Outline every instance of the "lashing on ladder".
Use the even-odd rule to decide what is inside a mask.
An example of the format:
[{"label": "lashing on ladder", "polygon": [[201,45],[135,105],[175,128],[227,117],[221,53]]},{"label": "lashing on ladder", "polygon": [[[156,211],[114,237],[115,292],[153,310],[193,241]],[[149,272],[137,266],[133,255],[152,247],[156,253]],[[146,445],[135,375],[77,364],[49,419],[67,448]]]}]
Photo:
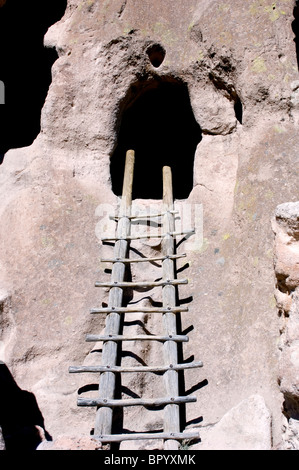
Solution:
[{"label": "lashing on ladder", "polygon": [[[118,216],[113,218],[117,222],[116,237],[102,239],[102,241],[114,241],[114,257],[101,260],[112,264],[111,283],[96,282],[95,287],[109,287],[109,296],[108,307],[90,310],[94,314],[107,314],[104,335],[87,335],[86,341],[102,341],[102,364],[98,366],[70,366],[69,373],[95,372],[100,374],[98,395],[96,399],[78,398],[77,406],[91,406],[96,407],[94,438],[106,444],[128,440],[151,439],[164,439],[164,448],[176,450],[180,448],[180,441],[198,439],[200,434],[196,431],[181,432],[179,405],[197,401],[195,396],[179,396],[179,372],[204,366],[201,361],[178,364],[178,343],[187,342],[189,337],[177,333],[177,315],[189,309],[176,305],[176,286],[188,283],[187,279],[175,279],[175,260],[187,255],[175,253],[175,236],[194,233],[194,230],[175,232],[175,214],[173,198],[171,167],[163,167],[163,210],[157,214],[148,215],[147,218],[162,217],[164,234],[154,236],[161,239],[162,255],[158,257],[130,259],[128,255],[130,241],[142,238],[131,236],[131,221],[142,217],[131,214],[132,200],[132,192],[135,154],[133,150],[129,150],[126,155],[126,159],[121,202]],[[128,407],[126,406],[164,407],[164,432],[112,434],[113,411],[115,407]],[[164,388],[166,396],[152,399],[139,398],[129,399],[115,399],[116,374],[122,374],[129,372],[140,372],[163,373]],[[164,362],[164,366],[148,366],[126,367],[117,364],[119,341],[143,341],[147,340],[162,342]],[[162,314],[164,333],[159,335],[135,335],[127,336],[120,334],[121,324],[121,315],[131,312]],[[162,307],[138,308],[123,306],[123,292],[126,287],[162,287]],[[151,281],[129,282],[125,281],[125,272],[127,263],[150,262],[158,260],[162,262],[163,277],[162,281]]]}]

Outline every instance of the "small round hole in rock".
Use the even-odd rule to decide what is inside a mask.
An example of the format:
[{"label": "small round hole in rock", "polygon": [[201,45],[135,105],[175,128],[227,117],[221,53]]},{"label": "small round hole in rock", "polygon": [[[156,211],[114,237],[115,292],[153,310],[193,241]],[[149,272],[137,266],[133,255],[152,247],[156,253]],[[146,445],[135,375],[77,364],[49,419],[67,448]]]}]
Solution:
[{"label": "small round hole in rock", "polygon": [[157,68],[161,65],[164,60],[166,53],[165,49],[160,45],[158,44],[153,44],[146,51],[150,61],[152,65],[156,68]]}]

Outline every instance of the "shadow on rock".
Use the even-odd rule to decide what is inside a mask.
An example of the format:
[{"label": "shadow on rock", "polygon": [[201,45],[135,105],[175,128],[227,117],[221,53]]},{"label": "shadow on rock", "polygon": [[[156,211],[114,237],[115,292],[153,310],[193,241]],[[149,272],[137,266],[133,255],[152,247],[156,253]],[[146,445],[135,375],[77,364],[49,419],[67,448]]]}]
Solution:
[{"label": "shadow on rock", "polygon": [[23,390],[18,386],[5,363],[0,360],[0,427],[1,427],[6,450],[31,451],[35,450],[45,437],[50,440],[51,438],[44,429],[44,420],[39,408],[34,394]]}]

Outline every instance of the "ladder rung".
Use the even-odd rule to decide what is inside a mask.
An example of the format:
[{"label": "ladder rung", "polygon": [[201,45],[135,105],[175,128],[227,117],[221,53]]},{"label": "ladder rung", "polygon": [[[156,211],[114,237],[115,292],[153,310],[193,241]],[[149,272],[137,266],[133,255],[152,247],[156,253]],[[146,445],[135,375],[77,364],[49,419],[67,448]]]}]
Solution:
[{"label": "ladder rung", "polygon": [[111,215],[108,217],[112,220],[117,220],[123,217],[126,217],[132,220],[133,219],[140,219],[145,218],[147,219],[159,217],[166,215],[168,213],[174,214],[178,214],[180,212],[175,210],[170,210],[168,211],[167,211],[159,213],[148,214],[144,214],[136,215],[138,214],[133,215],[123,216],[115,216]]},{"label": "ladder rung", "polygon": [[101,241],[109,241],[130,240],[137,240],[141,239],[158,238],[163,238],[167,236],[167,235],[171,236],[175,236],[186,235],[195,233],[195,229],[191,229],[189,230],[177,232],[169,232],[161,234],[148,234],[136,236],[127,236],[123,237],[119,236],[113,237],[105,237],[101,238]]},{"label": "ladder rung", "polygon": [[108,407],[112,408],[115,407],[138,406],[143,406],[148,407],[152,406],[156,407],[165,406],[171,404],[178,404],[196,402],[196,397],[192,396],[186,397],[174,397],[168,398],[146,399],[141,398],[131,399],[120,399],[98,398],[94,399],[84,398],[78,398],[77,403],[78,406],[97,406]]},{"label": "ladder rung", "polygon": [[164,342],[168,341],[183,342],[189,342],[189,336],[179,335],[160,336],[148,335],[125,336],[121,335],[92,335],[90,334],[86,336],[86,342],[109,341],[117,341],[115,342],[124,341],[135,341],[152,340]]},{"label": "ladder rung", "polygon": [[119,313],[172,313],[187,312],[189,308],[185,307],[177,307],[173,306],[175,307],[161,307],[157,308],[153,307],[148,308],[144,307],[115,307],[99,308],[91,309],[90,312],[91,314],[112,313],[112,312]]},{"label": "ladder rung", "polygon": [[138,366],[134,367],[114,366],[110,365],[104,366],[103,365],[97,366],[72,366],[68,369],[70,373],[86,373],[84,372],[93,373],[98,373],[111,372],[115,373],[150,372],[158,373],[161,372],[166,372],[170,370],[176,370],[174,371],[182,370],[198,368],[203,366],[203,362],[190,362],[192,363],[176,364],[172,364],[164,366]]},{"label": "ladder rung", "polygon": [[161,286],[172,285],[187,284],[189,280],[185,279],[179,280],[174,279],[176,280],[170,280],[152,281],[146,282],[148,281],[132,282],[119,281],[109,282],[97,282],[95,283],[95,287],[147,287],[156,287]]},{"label": "ladder rung", "polygon": [[131,263],[148,262],[159,261],[163,261],[167,259],[177,259],[181,258],[186,257],[186,254],[181,254],[177,255],[173,255],[157,257],[149,258],[138,258],[134,259],[128,258],[109,258],[99,260],[102,262],[107,262],[114,263],[118,262],[125,263]]},{"label": "ladder rung", "polygon": [[70,373],[86,373],[84,372],[93,373],[99,373],[110,372],[115,373],[150,372],[158,373],[162,372],[166,372],[170,370],[176,370],[174,371],[182,370],[198,368],[203,366],[203,362],[191,362],[193,363],[179,364],[171,364],[167,366],[138,366],[134,367],[114,366],[102,366],[104,365],[96,366],[72,366],[68,369]]},{"label": "ladder rung", "polygon": [[93,436],[93,440],[94,439],[98,440],[103,443],[116,442],[120,442],[130,440],[136,440],[161,439],[166,440],[170,439],[179,440],[184,440],[199,439],[200,435],[198,431],[191,431],[189,432],[182,433],[177,432],[173,432],[141,433],[119,434],[111,435],[99,435]]}]

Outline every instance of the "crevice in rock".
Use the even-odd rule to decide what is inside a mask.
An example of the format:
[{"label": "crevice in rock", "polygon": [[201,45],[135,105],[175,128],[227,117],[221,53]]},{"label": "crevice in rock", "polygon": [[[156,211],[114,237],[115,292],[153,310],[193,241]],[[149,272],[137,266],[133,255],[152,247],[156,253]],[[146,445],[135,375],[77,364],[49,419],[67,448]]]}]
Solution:
[{"label": "crevice in rock", "polygon": [[9,149],[30,146],[40,131],[40,115],[51,81],[51,67],[58,57],[56,50],[44,47],[43,40],[45,34],[49,27],[61,19],[67,6],[67,0],[33,0],[29,3],[22,0],[8,0],[0,9],[0,78],[5,86],[5,105],[0,106],[1,130],[0,155],[0,163],[3,161],[3,156]]},{"label": "crevice in rock", "polygon": [[243,106],[241,101],[239,97],[237,95],[235,99],[234,109],[236,117],[236,118],[241,125],[243,121]]},{"label": "crevice in rock", "polygon": [[118,16],[120,19],[125,9],[127,4],[127,0],[124,0],[122,3],[122,4],[118,12]]},{"label": "crevice in rock", "polygon": [[234,72],[235,68],[231,64],[229,60],[224,60],[223,58],[223,63],[220,69],[220,74],[219,72],[211,71],[209,74],[209,78],[214,85],[217,90],[221,90],[224,96],[229,100],[234,103],[234,109],[236,118],[241,125],[243,122],[243,105],[241,100],[233,85],[226,82],[222,75],[227,73]]},{"label": "crevice in rock", "polygon": [[200,127],[194,117],[186,84],[179,80],[171,77],[164,77],[144,81],[140,80],[131,87],[119,113],[119,125],[117,139],[117,145],[111,159],[110,168],[113,192],[117,195],[121,195],[125,156],[127,149],[135,149],[135,167],[133,191],[133,198],[150,199],[162,199],[162,166],[167,165],[172,166],[174,195],[175,199],[186,199],[193,188],[193,167],[195,150],[202,137]]},{"label": "crevice in rock", "polygon": [[293,11],[294,20],[292,23],[292,29],[295,35],[294,41],[296,46],[297,65],[299,70],[299,4],[298,0],[295,0],[295,5]]}]

